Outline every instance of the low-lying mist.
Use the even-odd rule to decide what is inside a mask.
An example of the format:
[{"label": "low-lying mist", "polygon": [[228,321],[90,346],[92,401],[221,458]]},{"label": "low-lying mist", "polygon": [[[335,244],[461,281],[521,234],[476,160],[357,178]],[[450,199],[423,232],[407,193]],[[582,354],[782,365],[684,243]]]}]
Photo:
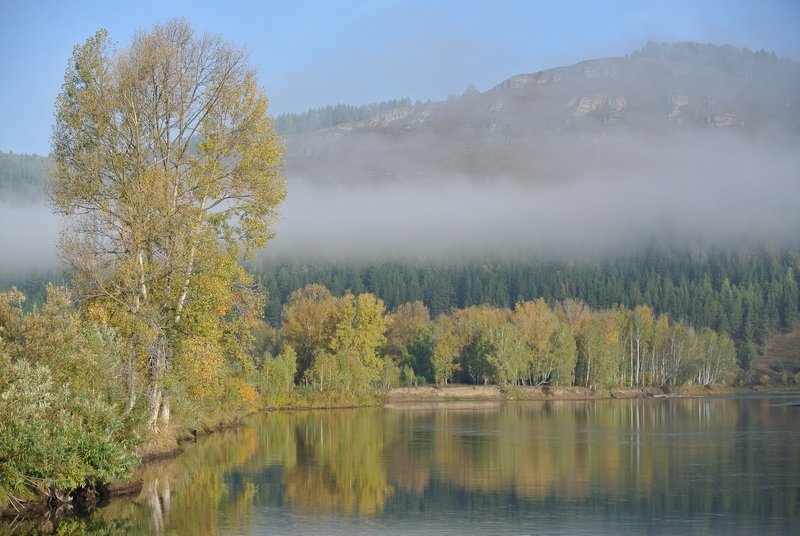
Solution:
[{"label": "low-lying mist", "polygon": [[15,203],[11,200],[0,200],[0,277],[24,272],[48,270],[57,265],[56,249],[59,236],[59,219],[45,206],[43,201],[37,202],[29,200]]},{"label": "low-lying mist", "polygon": [[385,255],[433,256],[520,253],[557,257],[619,253],[654,242],[675,245],[730,245],[753,240],[794,243],[800,233],[800,151],[790,150],[782,143],[767,143],[759,139],[716,135],[710,136],[695,135],[644,140],[629,136],[582,139],[575,137],[556,154],[572,172],[556,181],[546,177],[487,177],[481,181],[460,176],[416,178],[395,183],[347,184],[346,178],[332,177],[330,186],[289,176],[288,197],[282,209],[283,217],[276,227],[278,235],[264,255],[269,257],[292,256],[315,258]]},{"label": "low-lying mist", "polygon": [[[734,245],[755,240],[797,246],[800,235],[800,152],[790,140],[779,143],[760,139],[715,135],[643,140],[632,136],[573,139],[557,153],[557,159],[569,158],[570,176],[553,180],[543,177],[487,177],[478,181],[458,175],[417,178],[389,183],[348,183],[346,177],[331,177],[330,182],[307,181],[287,169],[288,195],[275,228],[277,236],[260,256],[266,259],[301,258],[312,260],[406,256],[432,258],[520,254],[559,259],[622,253],[655,243],[675,246]],[[48,269],[57,264],[58,219],[42,204],[18,204],[0,201],[0,275],[23,271]]]}]

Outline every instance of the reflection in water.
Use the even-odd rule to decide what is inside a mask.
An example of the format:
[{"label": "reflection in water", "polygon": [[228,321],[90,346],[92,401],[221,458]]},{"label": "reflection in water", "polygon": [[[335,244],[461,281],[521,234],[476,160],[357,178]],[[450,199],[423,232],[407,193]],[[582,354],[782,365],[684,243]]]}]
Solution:
[{"label": "reflection in water", "polygon": [[92,522],[125,520],[134,528],[125,531],[156,534],[369,533],[393,532],[511,533],[536,527],[547,532],[638,533],[793,533],[800,525],[800,408],[782,407],[776,399],[671,399],[568,402],[488,403],[445,403],[378,409],[265,413],[252,419],[246,426],[209,436],[189,445],[179,458],[146,468],[144,489],[135,501],[117,501],[93,514]]}]

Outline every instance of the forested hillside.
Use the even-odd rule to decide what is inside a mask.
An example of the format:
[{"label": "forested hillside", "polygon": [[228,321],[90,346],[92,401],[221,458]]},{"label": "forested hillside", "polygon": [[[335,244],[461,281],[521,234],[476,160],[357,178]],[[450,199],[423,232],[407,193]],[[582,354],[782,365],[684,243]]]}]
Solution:
[{"label": "forested hillside", "polygon": [[[765,52],[700,43],[650,43],[628,56],[587,60],[573,65],[514,75],[491,89],[449,100],[406,107],[376,117],[374,121],[351,124],[287,137],[286,159],[290,175],[326,183],[333,181],[356,183],[425,181],[440,182],[463,176],[472,181],[494,181],[501,178],[532,184],[563,182],[588,173],[613,176],[624,172],[644,146],[652,151],[669,144],[671,136],[701,135],[705,141],[744,134],[751,143],[764,138],[769,145],[791,147],[800,132],[800,65]],[[645,182],[655,169],[639,177]]]}]

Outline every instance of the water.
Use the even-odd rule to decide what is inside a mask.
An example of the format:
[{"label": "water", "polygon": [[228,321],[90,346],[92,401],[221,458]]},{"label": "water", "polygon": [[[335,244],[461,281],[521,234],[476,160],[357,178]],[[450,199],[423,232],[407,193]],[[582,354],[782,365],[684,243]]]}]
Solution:
[{"label": "water", "polygon": [[138,497],[115,501],[77,522],[86,530],[140,534],[615,534],[800,534],[800,408],[783,405],[794,398],[733,398],[729,399],[670,399],[495,403],[456,402],[348,410],[276,412],[253,417],[242,427],[208,436],[188,445],[181,457],[146,468],[144,488]]}]

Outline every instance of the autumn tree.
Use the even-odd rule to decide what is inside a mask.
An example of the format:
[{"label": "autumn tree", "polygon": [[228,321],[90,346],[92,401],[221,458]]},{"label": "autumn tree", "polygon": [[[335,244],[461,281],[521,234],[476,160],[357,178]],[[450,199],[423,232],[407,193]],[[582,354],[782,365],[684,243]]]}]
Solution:
[{"label": "autumn tree", "polygon": [[333,337],[330,343],[330,350],[336,357],[339,364],[339,373],[347,379],[344,389],[363,392],[371,384],[379,380],[383,365],[382,359],[378,354],[378,348],[385,343],[385,335],[387,320],[383,301],[368,293],[357,295],[348,294],[339,299],[336,324]]},{"label": "autumn tree", "polygon": [[[80,299],[88,306],[107,310],[105,314],[132,342],[131,360],[146,363],[151,429],[169,421],[169,390],[164,382],[178,350],[196,351],[199,336],[208,342],[199,356],[188,354],[188,359],[226,360],[226,344],[216,339],[226,330],[219,326],[242,313],[235,305],[235,294],[245,292],[251,281],[235,260],[266,244],[285,188],[280,172],[281,143],[267,112],[267,100],[244,53],[215,36],[198,36],[185,21],[175,20],[136,35],[128,47],[117,50],[104,30],[74,49],[57,102],[52,139],[53,164],[48,191],[55,209],[67,218],[60,250],[63,258],[73,270]],[[132,374],[127,381],[131,390],[136,379]]]},{"label": "autumn tree", "polygon": [[[452,317],[456,339],[461,371],[474,383],[485,383],[495,381],[513,368],[518,370],[518,367],[512,367],[510,361],[516,361],[520,353],[510,356],[516,344],[511,344],[510,333],[502,326],[508,322],[508,311],[488,305],[480,305],[454,311]],[[499,352],[495,342],[502,339],[503,347]]]},{"label": "autumn tree", "polygon": [[617,385],[621,377],[620,373],[622,352],[620,345],[619,326],[615,313],[608,311],[593,315],[585,324],[577,340],[578,358],[576,366],[576,377],[581,385],[592,388],[605,388]]},{"label": "autumn tree", "polygon": [[643,363],[643,357],[646,353],[647,348],[651,342],[654,320],[653,310],[650,307],[642,305],[638,305],[631,311],[627,312],[626,316],[625,331],[625,340],[627,344],[629,357],[629,385],[642,385],[644,372]]},{"label": "autumn tree", "polygon": [[460,369],[460,365],[455,361],[461,349],[458,337],[455,332],[455,328],[452,321],[444,315],[440,315],[435,321],[433,325],[433,334],[434,344],[431,359],[431,365],[435,382],[437,386],[446,385],[452,378],[454,372]]},{"label": "autumn tree", "polygon": [[386,342],[384,346],[384,352],[398,361],[402,360],[407,351],[408,346],[424,332],[431,324],[429,309],[419,300],[401,304],[390,314],[390,320],[386,335]]},{"label": "autumn tree", "polygon": [[698,335],[700,347],[696,364],[697,372],[696,382],[700,385],[707,385],[717,383],[724,383],[736,368],[736,350],[732,339],[727,334],[719,334],[708,328],[704,328]]},{"label": "autumn tree", "polygon": [[317,284],[311,284],[292,292],[282,311],[282,324],[281,331],[285,341],[294,348],[297,355],[297,379],[302,378],[303,374],[314,365],[315,356],[321,351],[328,349],[334,334],[337,318],[338,301],[325,286]]}]

